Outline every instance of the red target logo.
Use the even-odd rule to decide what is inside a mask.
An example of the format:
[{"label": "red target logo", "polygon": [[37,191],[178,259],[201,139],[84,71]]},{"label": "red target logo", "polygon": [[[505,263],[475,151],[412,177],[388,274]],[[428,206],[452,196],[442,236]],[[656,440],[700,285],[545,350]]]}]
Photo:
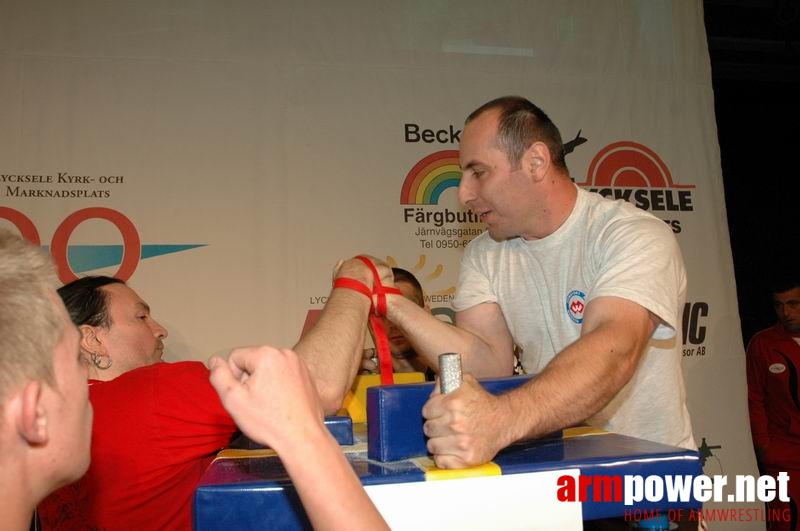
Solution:
[{"label": "red target logo", "polygon": [[658,154],[646,146],[632,141],[621,141],[610,144],[599,151],[592,161],[588,170],[586,182],[577,184],[584,186],[623,188],[695,188],[695,185],[682,185],[674,183],[669,169]]}]

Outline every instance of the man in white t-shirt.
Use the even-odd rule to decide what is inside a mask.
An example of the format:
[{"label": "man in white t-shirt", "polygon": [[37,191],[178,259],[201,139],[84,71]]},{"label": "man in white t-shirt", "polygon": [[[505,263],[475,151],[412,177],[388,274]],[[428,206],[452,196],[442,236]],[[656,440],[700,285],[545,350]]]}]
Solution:
[{"label": "man in white t-shirt", "polygon": [[402,297],[388,296],[388,318],[402,329],[415,349],[434,366],[440,352],[460,352],[465,371],[477,377],[507,376],[512,373],[515,345],[525,370],[539,376],[514,391],[496,397],[485,392],[469,374],[458,392],[432,396],[423,409],[428,447],[439,467],[456,468],[487,462],[501,449],[520,439],[535,437],[583,422],[628,435],[694,449],[680,362],[680,317],[686,294],[686,275],[678,243],[667,224],[625,202],[608,200],[574,186],[567,170],[560,132],[541,109],[521,97],[504,97],[485,104],[469,116],[461,136],[460,163],[463,172],[458,199],[487,225],[488,230],[469,244],[463,258],[455,301],[456,326],[445,325]]}]

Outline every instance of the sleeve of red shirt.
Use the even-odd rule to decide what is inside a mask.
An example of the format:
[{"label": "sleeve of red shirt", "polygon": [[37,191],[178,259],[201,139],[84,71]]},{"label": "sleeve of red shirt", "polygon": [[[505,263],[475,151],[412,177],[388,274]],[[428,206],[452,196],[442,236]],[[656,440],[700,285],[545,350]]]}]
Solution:
[{"label": "sleeve of red shirt", "polygon": [[163,448],[181,451],[191,448],[202,453],[211,453],[226,446],[237,429],[235,424],[223,407],[218,395],[209,380],[209,371],[204,364],[194,361],[159,364],[158,382],[154,387],[156,391],[155,421],[159,428],[159,436],[164,437]]},{"label": "sleeve of red shirt", "polygon": [[766,447],[769,443],[768,419],[765,404],[766,384],[765,380],[766,370],[764,355],[761,345],[760,337],[756,336],[750,342],[747,349],[746,359],[749,413],[753,442],[756,447]]}]

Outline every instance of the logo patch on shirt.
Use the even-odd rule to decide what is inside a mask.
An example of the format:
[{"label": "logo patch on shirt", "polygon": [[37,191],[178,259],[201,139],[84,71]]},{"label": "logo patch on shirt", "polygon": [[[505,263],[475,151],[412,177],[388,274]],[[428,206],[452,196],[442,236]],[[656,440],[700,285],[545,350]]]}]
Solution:
[{"label": "logo patch on shirt", "polygon": [[573,290],[567,295],[566,302],[566,310],[571,320],[577,324],[581,324],[583,321],[583,314],[585,307],[586,296],[581,290]]},{"label": "logo patch on shirt", "polygon": [[786,366],[780,363],[775,363],[771,365],[770,365],[768,369],[771,373],[775,374],[779,374],[785,372],[786,370]]}]

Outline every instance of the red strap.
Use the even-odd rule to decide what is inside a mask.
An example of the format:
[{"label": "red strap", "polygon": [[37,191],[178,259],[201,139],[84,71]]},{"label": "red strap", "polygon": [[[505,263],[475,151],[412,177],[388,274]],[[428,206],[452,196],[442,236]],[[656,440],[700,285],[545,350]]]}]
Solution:
[{"label": "red strap", "polygon": [[[403,294],[400,290],[396,288],[383,286],[380,282],[380,277],[377,270],[371,260],[364,256],[355,257],[360,260],[369,267],[373,275],[373,287],[372,291],[363,283],[354,279],[346,278],[337,278],[334,282],[334,288],[342,288],[351,289],[363,294],[369,298],[371,303],[370,322],[375,337],[376,349],[378,355],[381,379],[383,385],[393,384],[393,370],[391,353],[387,335],[381,317],[385,316],[387,311],[386,294]],[[372,305],[372,295],[376,296],[377,306]]]},{"label": "red strap", "polygon": [[372,294],[368,287],[360,281],[354,279],[342,277],[334,280],[333,287],[336,288],[344,288],[354,290],[365,295],[371,300]]},{"label": "red strap", "polygon": [[393,368],[391,352],[386,331],[381,317],[374,314],[370,316],[370,321],[375,338],[376,348],[378,355],[380,369],[381,381],[382,385],[390,385],[394,383],[393,378]]},{"label": "red strap", "polygon": [[371,260],[364,256],[359,255],[355,257],[360,260],[368,266],[372,272],[373,276],[373,293],[377,298],[377,305],[374,309],[375,315],[382,316],[386,316],[387,309],[386,298],[386,294],[389,293],[402,295],[402,292],[396,288],[383,286],[380,282],[380,277],[377,270]]}]

